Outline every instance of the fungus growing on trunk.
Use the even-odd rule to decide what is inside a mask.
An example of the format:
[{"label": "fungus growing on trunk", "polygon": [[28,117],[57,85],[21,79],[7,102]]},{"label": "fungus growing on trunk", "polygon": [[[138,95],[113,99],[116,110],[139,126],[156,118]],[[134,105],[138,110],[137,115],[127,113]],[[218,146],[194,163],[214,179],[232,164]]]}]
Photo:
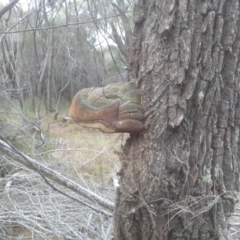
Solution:
[{"label": "fungus growing on trunk", "polygon": [[113,83],[102,88],[86,88],[79,91],[75,96],[72,101],[69,113],[74,122],[86,127],[90,127],[99,129],[103,132],[113,133],[120,132],[139,133],[143,128],[143,120],[144,116],[143,109],[141,105],[141,97],[140,90],[136,86],[134,80],[127,83]]}]

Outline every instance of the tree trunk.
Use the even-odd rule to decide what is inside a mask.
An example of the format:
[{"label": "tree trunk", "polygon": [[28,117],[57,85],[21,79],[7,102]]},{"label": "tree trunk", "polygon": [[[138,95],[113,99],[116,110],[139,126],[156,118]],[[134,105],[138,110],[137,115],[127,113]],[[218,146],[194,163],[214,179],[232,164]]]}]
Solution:
[{"label": "tree trunk", "polygon": [[122,163],[122,168],[120,172],[120,186],[117,192],[114,235],[116,240],[165,239],[195,239],[200,240],[227,239],[227,220],[236,202],[234,191],[239,189],[239,132],[240,112],[239,89],[239,58],[240,34],[239,1],[235,0],[204,1],[194,0],[169,1],[157,0],[139,0],[134,12],[135,20],[134,32],[131,41],[129,57],[129,68],[142,91],[142,104],[146,113],[145,130],[137,135],[131,135],[126,143],[121,157]]}]

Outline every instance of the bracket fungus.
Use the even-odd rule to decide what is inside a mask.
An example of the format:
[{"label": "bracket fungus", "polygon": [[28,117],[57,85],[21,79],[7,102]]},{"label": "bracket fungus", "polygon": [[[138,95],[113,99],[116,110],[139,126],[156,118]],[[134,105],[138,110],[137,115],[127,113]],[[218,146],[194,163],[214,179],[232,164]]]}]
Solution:
[{"label": "bracket fungus", "polygon": [[103,132],[114,133],[121,132],[136,133],[140,132],[143,128],[143,123],[144,115],[143,108],[141,105],[141,97],[140,90],[136,87],[134,79],[127,83],[113,83],[106,86],[102,88],[86,88],[81,90],[77,93],[73,99],[71,104],[69,113],[74,122],[86,127],[96,128],[101,130]]}]

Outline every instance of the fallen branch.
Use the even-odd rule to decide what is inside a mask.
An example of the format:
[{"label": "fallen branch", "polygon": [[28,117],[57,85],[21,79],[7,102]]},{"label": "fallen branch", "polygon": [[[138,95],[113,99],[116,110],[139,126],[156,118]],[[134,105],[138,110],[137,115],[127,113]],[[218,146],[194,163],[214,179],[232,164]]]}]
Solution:
[{"label": "fallen branch", "polygon": [[111,211],[112,212],[114,208],[114,203],[98,195],[90,190],[83,187],[74,182],[51,169],[45,166],[33,159],[18,150],[6,140],[5,139],[1,137],[0,142],[0,151],[5,154],[9,157],[17,161],[26,167],[35,171],[46,178],[50,179],[67,188],[70,189],[76,193],[87,199],[95,202],[101,206]]},{"label": "fallen branch", "polygon": [[229,222],[229,225],[232,227],[240,227],[240,223],[233,223]]}]

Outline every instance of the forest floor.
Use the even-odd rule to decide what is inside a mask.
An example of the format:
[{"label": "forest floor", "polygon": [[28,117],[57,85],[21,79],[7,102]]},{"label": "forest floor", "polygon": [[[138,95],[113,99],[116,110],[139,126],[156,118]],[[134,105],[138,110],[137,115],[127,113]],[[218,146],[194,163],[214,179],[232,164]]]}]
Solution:
[{"label": "forest floor", "polygon": [[43,127],[48,134],[49,140],[49,147],[51,150],[51,160],[54,165],[56,164],[67,173],[71,175],[76,175],[80,174],[85,178],[89,178],[103,186],[107,186],[109,182],[116,174],[116,173],[120,168],[119,158],[117,153],[121,151],[121,148],[129,134],[109,134],[103,133],[96,129],[84,128],[74,123],[65,123],[61,121],[52,121],[44,122]]},{"label": "forest floor", "polygon": [[[91,207],[99,206],[95,202],[84,198],[70,189],[64,187],[56,181],[52,180],[50,184],[56,186],[53,190],[39,174],[23,167],[18,162],[7,160],[2,163],[2,167],[12,173],[5,176],[4,181],[0,181],[0,240],[15,239],[66,239],[65,236],[72,236],[67,239],[106,239],[98,237],[108,235],[112,226],[112,217],[104,217],[97,211],[93,211]],[[83,128],[77,124],[65,122],[59,116],[59,120],[54,121],[52,116],[44,116],[41,120],[41,132],[37,129],[33,128],[30,120],[27,126],[22,124],[21,119],[14,118],[9,113],[9,128],[6,130],[14,136],[17,134],[18,138],[13,138],[16,142],[17,147],[33,159],[55,172],[60,174],[70,181],[79,185],[100,197],[106,196],[105,198],[110,202],[114,202],[115,196],[114,183],[116,179],[116,174],[120,169],[120,164],[118,154],[117,155],[129,134],[105,134],[95,129],[91,129]],[[90,208],[72,199],[77,199],[84,203],[89,204]],[[67,197],[55,189],[57,189],[72,197]],[[41,135],[44,135],[44,144],[40,145],[42,141]],[[17,130],[22,129],[16,132],[13,126],[17,126]],[[6,216],[8,220],[4,220]]]}]

